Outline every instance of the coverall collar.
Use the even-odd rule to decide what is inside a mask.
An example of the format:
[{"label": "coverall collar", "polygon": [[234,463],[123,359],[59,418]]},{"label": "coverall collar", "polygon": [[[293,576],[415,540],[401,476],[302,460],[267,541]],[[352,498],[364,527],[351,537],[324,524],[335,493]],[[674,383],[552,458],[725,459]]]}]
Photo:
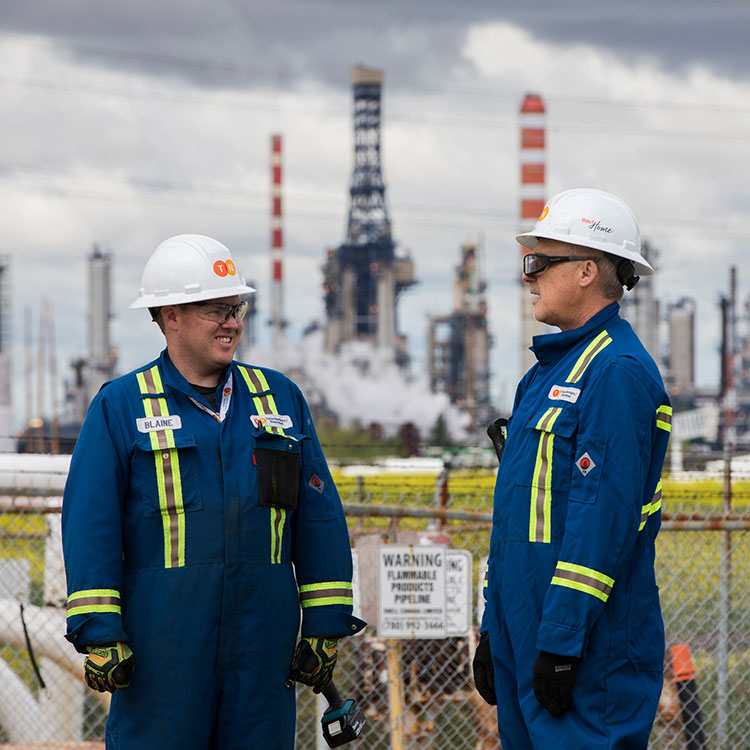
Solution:
[{"label": "coverall collar", "polygon": [[604,329],[611,320],[619,315],[620,305],[615,301],[601,310],[593,316],[582,326],[572,330],[534,336],[533,343],[530,349],[535,355],[542,366],[556,362],[572,347],[581,341],[589,338],[600,329]]},{"label": "coverall collar", "polygon": [[[163,375],[165,387],[170,386],[182,392],[189,397],[194,397],[197,393],[175,366],[169,357],[166,347],[161,353],[159,359],[159,365]],[[217,387],[223,387],[231,371],[232,367],[230,363],[225,369],[219,379]]]}]

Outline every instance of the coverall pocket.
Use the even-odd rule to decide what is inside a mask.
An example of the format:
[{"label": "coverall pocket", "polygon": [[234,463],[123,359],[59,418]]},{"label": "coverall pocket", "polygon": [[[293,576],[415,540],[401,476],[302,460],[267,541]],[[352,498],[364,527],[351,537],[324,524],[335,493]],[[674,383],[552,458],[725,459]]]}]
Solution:
[{"label": "coverall pocket", "polygon": [[569,499],[574,502],[592,504],[596,502],[598,496],[600,481],[603,471],[606,453],[606,444],[603,437],[593,434],[579,435],[574,456]]},{"label": "coverall pocket", "polygon": [[663,668],[665,652],[665,641],[663,624],[658,595],[658,587],[654,585],[645,596],[641,594],[637,594],[631,589],[629,597],[627,641],[627,656],[635,668],[641,671],[661,672]]},{"label": "coverall pocket", "polygon": [[300,483],[300,442],[288,436],[265,433],[256,438],[254,458],[256,468],[259,504],[266,507],[274,507],[290,510],[297,509]]},{"label": "coverall pocket", "polygon": [[573,406],[553,406],[538,411],[529,421],[526,426],[534,458],[529,467],[528,485],[534,487],[546,487],[560,491],[569,490],[574,438],[578,425],[578,412]]},{"label": "coverall pocket", "polygon": [[126,509],[127,513],[140,513],[144,516],[162,515],[167,507],[178,507],[185,512],[202,510],[202,497],[199,477],[196,468],[197,441],[194,434],[183,434],[175,430],[170,441],[175,447],[166,448],[154,447],[149,434],[139,434],[136,439],[131,465],[130,486],[132,490],[139,489],[138,493],[131,491],[131,498]]}]

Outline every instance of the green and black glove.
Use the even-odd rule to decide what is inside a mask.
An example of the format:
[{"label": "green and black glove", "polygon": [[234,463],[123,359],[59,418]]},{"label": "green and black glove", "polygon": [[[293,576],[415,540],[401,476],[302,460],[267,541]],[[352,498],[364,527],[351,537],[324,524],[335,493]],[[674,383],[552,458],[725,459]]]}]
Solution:
[{"label": "green and black glove", "polygon": [[84,672],[87,685],[91,688],[100,692],[111,692],[128,687],[134,668],[135,658],[131,649],[124,643],[119,642],[112,644],[87,647],[88,653],[84,663]]},{"label": "green and black glove", "polygon": [[331,682],[337,659],[337,640],[323,637],[304,637],[300,639],[289,667],[290,671],[289,678],[294,681],[310,686],[316,694],[322,692]]}]

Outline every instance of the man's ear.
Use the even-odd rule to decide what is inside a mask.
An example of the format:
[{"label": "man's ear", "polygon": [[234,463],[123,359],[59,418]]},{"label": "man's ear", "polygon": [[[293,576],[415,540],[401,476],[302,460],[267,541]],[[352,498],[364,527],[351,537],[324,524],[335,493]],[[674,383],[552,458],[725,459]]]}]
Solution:
[{"label": "man's ear", "polygon": [[579,279],[581,287],[586,287],[590,285],[598,278],[599,272],[598,264],[593,260],[587,260],[582,262],[581,263],[579,269]]},{"label": "man's ear", "polygon": [[176,305],[166,305],[161,308],[162,313],[162,317],[165,327],[174,328],[178,321],[179,313]]}]

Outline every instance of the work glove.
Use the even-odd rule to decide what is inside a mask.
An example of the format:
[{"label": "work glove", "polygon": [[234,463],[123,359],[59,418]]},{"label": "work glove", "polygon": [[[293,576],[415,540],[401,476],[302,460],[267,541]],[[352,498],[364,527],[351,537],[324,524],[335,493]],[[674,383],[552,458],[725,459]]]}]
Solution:
[{"label": "work glove", "polygon": [[134,668],[135,657],[127,644],[120,642],[112,644],[87,647],[88,653],[84,663],[84,673],[86,682],[89,687],[100,692],[111,692],[128,687]]},{"label": "work glove", "polygon": [[480,633],[480,639],[476,648],[472,666],[475,685],[477,690],[486,703],[492,706],[497,704],[494,682],[494,669],[492,661],[488,631]]},{"label": "work glove", "polygon": [[572,694],[577,672],[578,665],[580,660],[575,657],[557,655],[545,651],[541,651],[534,665],[533,680],[534,693],[537,700],[553,717],[560,718],[572,705]]},{"label": "work glove", "polygon": [[290,672],[289,679],[312,687],[315,694],[320,693],[331,683],[337,659],[337,639],[331,639],[323,637],[302,637],[298,643],[289,668]]}]

